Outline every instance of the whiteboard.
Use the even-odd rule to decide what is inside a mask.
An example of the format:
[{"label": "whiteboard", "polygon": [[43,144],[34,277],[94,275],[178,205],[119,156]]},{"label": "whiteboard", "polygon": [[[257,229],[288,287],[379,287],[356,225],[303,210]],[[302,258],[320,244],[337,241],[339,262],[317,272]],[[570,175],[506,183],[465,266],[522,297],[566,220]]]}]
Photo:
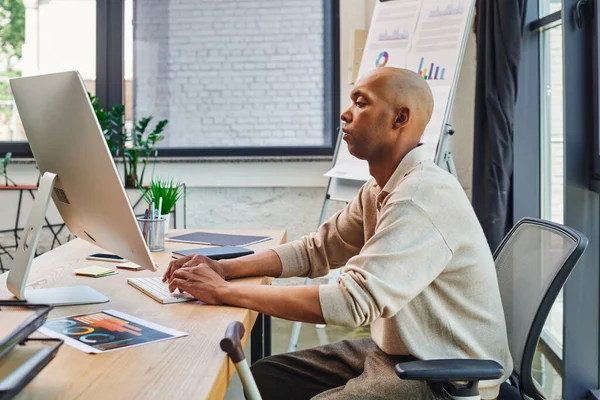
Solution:
[{"label": "whiteboard", "polygon": [[[370,27],[358,75],[358,80],[366,73],[378,67],[385,66],[404,68],[418,72],[430,86],[434,99],[434,108],[431,120],[427,126],[421,140],[422,144],[428,149],[431,159],[437,161],[440,143],[450,111],[467,37],[475,0],[377,0]],[[330,198],[343,198],[349,195],[349,184],[334,182],[337,179],[360,181],[359,186],[371,178],[366,161],[355,158],[349,152],[346,142],[341,139],[340,133],[332,167],[325,175],[332,178],[327,191]]]}]

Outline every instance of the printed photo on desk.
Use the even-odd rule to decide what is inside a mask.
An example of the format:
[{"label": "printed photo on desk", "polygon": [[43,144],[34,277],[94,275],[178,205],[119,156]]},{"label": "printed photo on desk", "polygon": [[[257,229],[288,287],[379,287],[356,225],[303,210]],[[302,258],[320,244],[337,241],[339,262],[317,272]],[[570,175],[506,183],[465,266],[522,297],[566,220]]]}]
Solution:
[{"label": "printed photo on desk", "polygon": [[40,328],[39,332],[48,336],[63,339],[69,345],[85,352],[97,354],[185,336],[188,334],[156,324],[113,310],[106,310],[101,312],[80,315],[50,320]]}]

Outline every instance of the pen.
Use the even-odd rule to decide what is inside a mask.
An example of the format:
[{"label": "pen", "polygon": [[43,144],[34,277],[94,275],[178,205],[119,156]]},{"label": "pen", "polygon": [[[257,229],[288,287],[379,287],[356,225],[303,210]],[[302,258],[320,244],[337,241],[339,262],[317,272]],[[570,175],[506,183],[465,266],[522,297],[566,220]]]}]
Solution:
[{"label": "pen", "polygon": [[161,219],[162,205],[163,199],[161,196],[159,199],[158,211],[158,215],[157,218]]},{"label": "pen", "polygon": [[146,209],[144,215],[144,225],[143,234],[145,242],[147,243],[148,237],[148,216],[149,214],[148,209]]},{"label": "pen", "polygon": [[[147,226],[147,222],[145,221],[143,225],[142,233],[145,238],[145,236]],[[147,219],[147,210],[145,210],[144,215],[144,219]]]},{"label": "pen", "polygon": [[146,215],[145,219],[146,219],[145,223],[146,227],[145,239],[146,243],[148,243],[148,239],[149,233],[150,228],[148,219],[150,219],[150,204],[148,204],[148,207],[146,211]]},{"label": "pen", "polygon": [[154,199],[153,199],[150,204],[151,209],[150,216],[150,220],[152,221],[149,221],[150,225],[150,229],[149,227],[150,232],[150,236],[148,244],[150,245],[153,240],[154,229],[153,224],[155,216],[155,206]]}]

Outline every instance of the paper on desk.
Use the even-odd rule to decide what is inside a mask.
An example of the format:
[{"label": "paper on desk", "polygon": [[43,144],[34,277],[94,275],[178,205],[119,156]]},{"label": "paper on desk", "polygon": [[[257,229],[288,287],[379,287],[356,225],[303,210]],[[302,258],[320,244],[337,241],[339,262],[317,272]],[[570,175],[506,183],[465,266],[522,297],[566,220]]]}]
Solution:
[{"label": "paper on desk", "polygon": [[84,352],[98,354],[165,340],[186,336],[186,333],[169,328],[113,310],[107,310],[99,312],[49,320],[38,331],[51,337],[63,339],[65,343]]},{"label": "paper on desk", "polygon": [[144,268],[132,262],[128,262],[126,263],[117,265],[116,268],[129,270],[136,271],[144,269]]},{"label": "paper on desk", "polygon": [[75,275],[80,275],[92,277],[99,277],[109,275],[116,274],[117,272],[111,269],[93,265],[87,267],[81,268],[74,270]]}]

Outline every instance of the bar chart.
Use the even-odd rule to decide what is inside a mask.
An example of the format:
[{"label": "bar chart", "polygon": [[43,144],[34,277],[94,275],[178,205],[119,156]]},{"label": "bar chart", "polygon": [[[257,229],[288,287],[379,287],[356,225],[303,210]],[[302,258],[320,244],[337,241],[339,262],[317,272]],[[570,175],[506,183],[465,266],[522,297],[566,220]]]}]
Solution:
[{"label": "bar chart", "polygon": [[465,9],[462,0],[452,0],[447,3],[445,7],[437,7],[429,11],[429,17],[438,17],[454,15],[463,14]]},{"label": "bar chart", "polygon": [[407,40],[409,37],[408,31],[405,29],[402,30],[398,28],[392,31],[392,33],[388,33],[388,32],[387,28],[385,31],[378,34],[378,41],[400,40]]},{"label": "bar chart", "polygon": [[419,64],[418,70],[418,74],[426,80],[445,80],[445,68],[435,64],[436,63],[430,63],[429,68],[427,68],[425,62],[425,58],[421,57]]}]

